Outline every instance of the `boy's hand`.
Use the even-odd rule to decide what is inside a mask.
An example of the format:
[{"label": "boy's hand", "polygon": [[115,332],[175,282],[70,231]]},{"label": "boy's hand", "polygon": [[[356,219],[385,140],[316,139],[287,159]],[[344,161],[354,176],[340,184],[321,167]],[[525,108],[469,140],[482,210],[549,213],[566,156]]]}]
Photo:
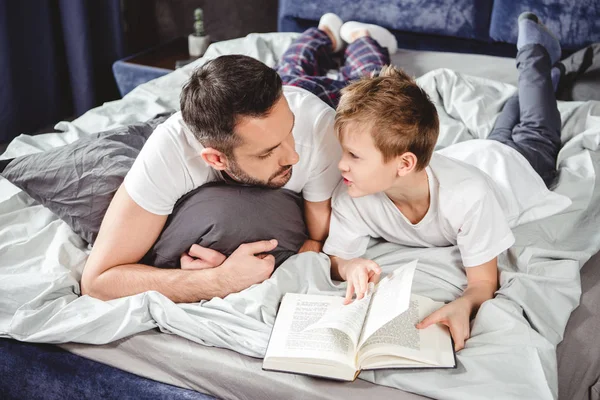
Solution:
[{"label": "boy's hand", "polygon": [[376,263],[374,261],[361,258],[355,258],[344,262],[343,268],[347,284],[347,290],[344,304],[348,304],[352,302],[352,297],[355,291],[357,299],[362,299],[367,291],[369,282],[373,282],[376,283],[379,279],[381,272],[381,267]]},{"label": "boy's hand", "polygon": [[471,304],[463,298],[459,298],[434,312],[416,325],[416,328],[423,329],[435,323],[440,323],[449,327],[453,339],[455,344],[455,352],[464,348],[465,342],[470,336],[470,317],[472,310]]}]

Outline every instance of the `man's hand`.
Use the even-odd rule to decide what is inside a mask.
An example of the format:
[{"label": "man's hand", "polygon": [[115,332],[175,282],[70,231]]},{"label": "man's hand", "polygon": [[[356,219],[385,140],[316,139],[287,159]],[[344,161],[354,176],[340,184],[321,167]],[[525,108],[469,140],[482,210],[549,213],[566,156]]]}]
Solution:
[{"label": "man's hand", "polygon": [[431,314],[415,326],[419,329],[424,329],[433,324],[438,323],[445,325],[449,328],[455,344],[455,351],[463,350],[465,342],[470,336],[470,316],[473,310],[472,304],[466,298],[458,298],[458,299],[444,306]]},{"label": "man's hand", "polygon": [[309,239],[307,239],[302,246],[298,252],[299,253],[307,252],[312,251],[318,253],[322,251],[323,243],[315,240]]},{"label": "man's hand", "polygon": [[196,244],[194,244],[187,253],[183,253],[180,259],[181,269],[190,270],[196,270],[212,268],[219,266],[227,259],[222,253]]},{"label": "man's hand", "polygon": [[217,269],[222,281],[223,290],[225,295],[243,290],[256,283],[260,283],[269,278],[273,271],[275,264],[275,258],[271,255],[260,254],[273,250],[277,245],[277,240],[273,240],[248,243],[240,245]]},{"label": "man's hand", "polygon": [[347,289],[344,304],[348,304],[352,302],[352,297],[355,292],[357,300],[364,298],[370,282],[376,283],[379,279],[381,272],[381,267],[376,263],[374,261],[361,258],[355,258],[350,260],[345,260],[339,259],[338,264],[342,277],[346,279],[347,283]]}]

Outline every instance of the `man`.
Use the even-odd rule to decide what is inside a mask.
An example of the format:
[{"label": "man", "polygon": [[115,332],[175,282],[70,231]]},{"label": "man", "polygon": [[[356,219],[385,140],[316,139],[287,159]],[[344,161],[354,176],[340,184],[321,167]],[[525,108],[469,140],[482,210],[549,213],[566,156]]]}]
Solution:
[{"label": "man", "polygon": [[[285,87],[276,71],[251,58],[239,55],[221,56],[195,71],[181,93],[181,110],[158,127],[148,140],[112,201],[84,270],[81,283],[82,293],[107,300],[155,289],[175,302],[195,302],[240,291],[269,277],[274,267],[273,255],[263,255],[278,246],[275,240],[243,244],[228,257],[213,250],[194,245],[181,258],[181,269],[160,269],[138,263],[159,236],[177,200],[186,193],[209,182],[228,181],[271,188],[284,188],[303,194],[305,217],[309,238],[300,251],[320,251],[328,232],[332,193],[340,178],[337,165],[342,152],[333,131],[335,113],[326,88],[340,82],[320,77],[306,77],[308,70],[321,70],[309,64],[310,54],[331,53],[339,44],[339,20],[335,28],[328,26],[318,38],[313,37],[317,32],[310,30],[298,39],[299,55],[293,45],[278,68],[286,83]],[[389,56],[366,32],[355,37],[347,52],[348,73],[357,77],[378,69],[389,61]],[[364,51],[374,54],[365,65]],[[292,61],[298,64],[294,68],[289,67]]]},{"label": "man", "polygon": [[[276,248],[276,242],[265,241],[241,245],[228,259],[219,253],[196,246],[182,257],[182,269],[160,269],[138,263],[157,239],[177,200],[186,193],[208,182],[228,180],[274,188],[283,187],[304,194],[308,235],[314,242],[322,242],[327,235],[331,194],[339,179],[337,168],[340,150],[332,131],[335,112],[318,98],[305,90],[289,86],[283,87],[277,72],[249,56],[221,56],[194,72],[181,93],[181,110],[158,127],[148,140],[109,206],[82,277],[82,293],[107,300],[152,290],[158,291],[176,302],[191,302],[225,296],[268,278],[274,267],[273,256],[255,256]],[[312,242],[304,248],[321,249]]]}]

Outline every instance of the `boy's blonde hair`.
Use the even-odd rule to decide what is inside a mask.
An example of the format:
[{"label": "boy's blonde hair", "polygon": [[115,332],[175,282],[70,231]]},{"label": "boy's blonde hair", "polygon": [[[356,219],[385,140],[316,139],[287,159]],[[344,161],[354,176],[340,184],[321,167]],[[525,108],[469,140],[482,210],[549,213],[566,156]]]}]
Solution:
[{"label": "boy's blonde hair", "polygon": [[378,76],[363,78],[351,84],[342,90],[342,95],[336,111],[335,126],[338,137],[349,122],[370,131],[376,147],[382,154],[385,162],[408,151],[413,153],[417,158],[417,170],[421,170],[427,166],[431,158],[439,133],[439,121],[436,109],[426,92],[418,86],[414,80],[401,70],[391,66],[385,66]]}]

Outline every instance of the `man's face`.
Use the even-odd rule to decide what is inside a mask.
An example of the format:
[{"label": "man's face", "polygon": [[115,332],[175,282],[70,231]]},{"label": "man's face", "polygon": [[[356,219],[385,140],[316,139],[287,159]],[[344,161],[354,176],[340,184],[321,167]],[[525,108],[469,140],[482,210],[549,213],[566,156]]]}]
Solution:
[{"label": "man's face", "polygon": [[343,154],[338,166],[342,174],[344,180],[344,184],[348,187],[348,194],[352,197],[359,197],[388,190],[395,183],[397,176],[397,163],[392,160],[388,163],[384,163],[383,156],[375,146],[370,130],[363,128],[358,124],[348,123],[340,133],[339,138],[343,150]]},{"label": "man's face", "polygon": [[237,181],[245,184],[279,188],[285,185],[290,179],[292,175],[292,166],[299,161],[299,156],[295,149],[295,141],[292,133],[295,119],[284,96],[281,96],[267,117],[261,118],[243,117],[236,126],[236,134],[241,140],[241,144],[234,148],[233,157],[229,158],[226,172]]}]

